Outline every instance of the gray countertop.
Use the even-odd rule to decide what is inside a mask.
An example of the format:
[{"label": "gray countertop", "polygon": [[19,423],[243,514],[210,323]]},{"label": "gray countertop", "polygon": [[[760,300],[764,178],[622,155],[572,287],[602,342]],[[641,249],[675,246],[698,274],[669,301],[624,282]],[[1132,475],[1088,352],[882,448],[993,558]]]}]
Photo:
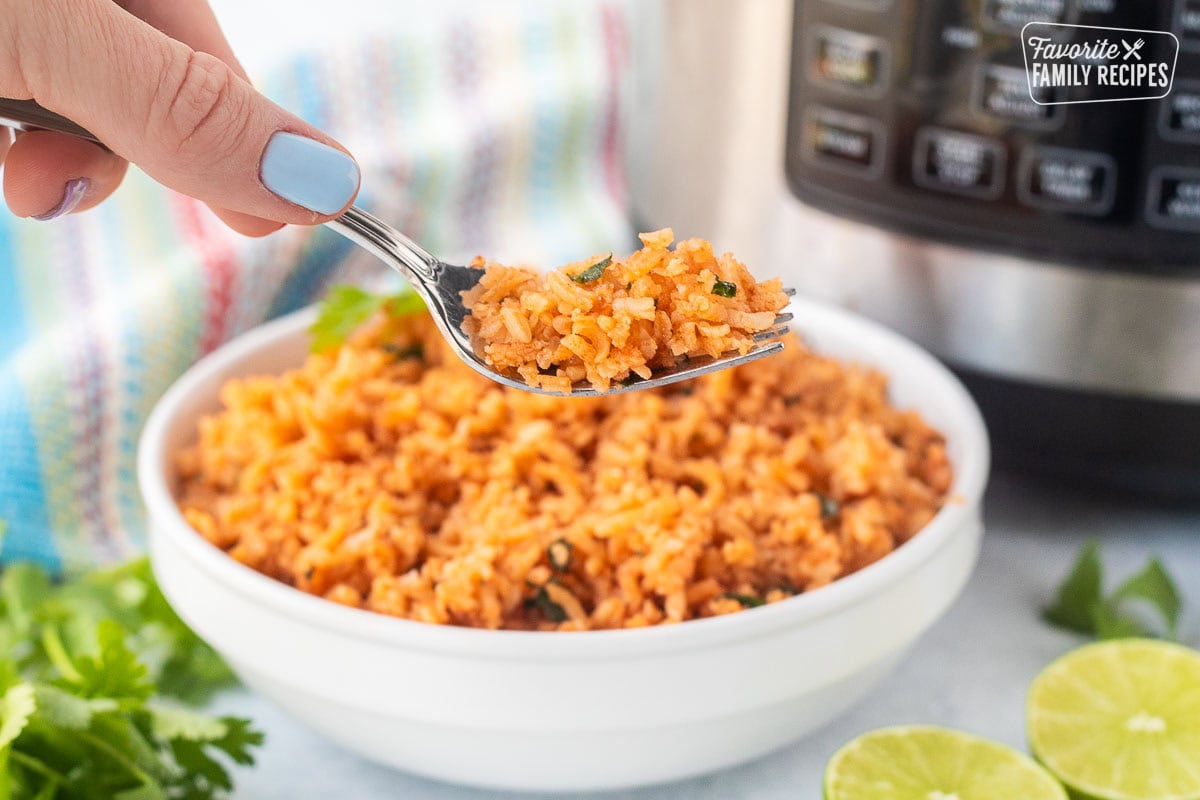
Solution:
[{"label": "gray countertop", "polygon": [[[1101,497],[1087,497],[1030,486],[1007,477],[994,478],[985,509],[987,529],[980,563],[959,602],[919,641],[901,667],[858,707],[816,734],[749,764],[686,782],[588,797],[637,800],[753,798],[820,798],[823,764],[842,743],[867,730],[892,724],[931,723],[955,727],[1024,747],[1023,711],[1026,688],[1041,668],[1081,640],[1049,628],[1039,621],[1039,609],[1070,565],[1081,542],[1092,536],[1101,540],[1110,582],[1140,567],[1152,553],[1161,557],[1186,596],[1181,640],[1196,646],[1200,638],[1200,508],[1179,511],[1163,504],[1131,505]],[[238,771],[236,798],[260,800],[305,798],[471,800],[515,796],[436,783],[376,766],[331,745],[263,699],[239,691],[220,699],[220,711],[253,717],[269,736],[256,768]]]}]

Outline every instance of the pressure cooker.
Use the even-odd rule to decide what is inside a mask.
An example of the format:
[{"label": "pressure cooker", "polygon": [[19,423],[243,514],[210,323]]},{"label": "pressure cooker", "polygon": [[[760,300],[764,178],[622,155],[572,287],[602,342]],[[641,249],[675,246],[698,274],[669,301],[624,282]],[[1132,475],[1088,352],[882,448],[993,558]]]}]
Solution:
[{"label": "pressure cooker", "polygon": [[[1136,492],[1200,497],[1200,0],[1119,2],[1107,0],[795,0],[792,17],[783,170],[797,206],[781,223],[792,246],[776,250],[775,260],[795,252],[792,279],[805,291],[856,308],[916,340],[955,367],[982,406],[1001,462],[1025,472]],[[1030,75],[1029,25],[1106,40],[1117,62],[1158,64],[1141,99],[1115,99],[1062,78],[1063,86],[1038,85],[1048,72]]]},{"label": "pressure cooker", "polygon": [[[681,235],[705,235],[764,275],[782,275],[806,294],[851,307],[915,339],[957,370],[984,410],[999,463],[1023,473],[1143,494],[1200,496],[1200,0],[748,0],[664,0],[633,43],[644,69],[632,122],[632,201],[643,224],[673,224]],[[1026,46],[1034,29],[1086,33],[1115,59],[1108,72],[1146,78],[1145,91],[1043,85]],[[1086,58],[1056,69],[1077,75],[1100,65]],[[656,61],[671,67],[645,77]]]}]

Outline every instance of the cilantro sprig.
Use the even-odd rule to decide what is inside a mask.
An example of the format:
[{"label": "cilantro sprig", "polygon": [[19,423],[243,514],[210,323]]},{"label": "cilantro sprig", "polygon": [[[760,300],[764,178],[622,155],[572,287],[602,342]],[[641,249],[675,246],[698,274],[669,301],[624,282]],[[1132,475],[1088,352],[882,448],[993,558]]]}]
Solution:
[{"label": "cilantro sprig", "polygon": [[0,686],[0,795],[18,800],[209,800],[233,788],[228,764],[250,764],[262,737],[246,719],[206,716],[180,705],[205,701],[217,691],[234,683],[233,675],[216,654],[173,613],[153,579],[146,560],[56,583],[37,565],[8,565],[0,576]]},{"label": "cilantro sprig", "polygon": [[355,330],[380,311],[385,311],[392,317],[401,317],[424,311],[426,306],[413,290],[407,288],[395,294],[377,294],[356,286],[340,285],[331,288],[322,302],[318,317],[309,330],[311,337],[311,350],[316,353],[325,352],[342,344]]},{"label": "cilantro sprig", "polygon": [[[1171,639],[1176,638],[1182,603],[1176,584],[1158,559],[1154,557],[1138,572],[1128,577],[1112,592],[1106,596],[1104,592],[1104,571],[1098,542],[1092,539],[1082,547],[1074,565],[1057,590],[1055,602],[1043,610],[1043,618],[1052,625],[1102,639],[1147,636],[1159,633]],[[1148,625],[1143,614],[1136,613],[1135,604],[1149,608],[1157,614],[1162,626],[1157,630]]]}]

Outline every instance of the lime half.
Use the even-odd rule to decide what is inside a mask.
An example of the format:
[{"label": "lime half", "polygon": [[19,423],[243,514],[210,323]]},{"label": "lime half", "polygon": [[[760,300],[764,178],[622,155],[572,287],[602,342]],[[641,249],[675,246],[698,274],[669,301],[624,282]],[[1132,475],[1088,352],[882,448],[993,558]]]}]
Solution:
[{"label": "lime half", "polygon": [[935,727],[914,726],[879,729],[854,739],[836,753],[825,770],[825,799],[832,800],[1066,800],[1067,796],[1062,786],[1033,760],[1011,748],[962,732]]},{"label": "lime half", "polygon": [[1034,755],[1074,791],[1105,800],[1200,800],[1200,654],[1180,645],[1145,639],[1123,639],[1088,645],[1070,653],[1048,666],[1031,685],[1028,707],[1028,734]]}]

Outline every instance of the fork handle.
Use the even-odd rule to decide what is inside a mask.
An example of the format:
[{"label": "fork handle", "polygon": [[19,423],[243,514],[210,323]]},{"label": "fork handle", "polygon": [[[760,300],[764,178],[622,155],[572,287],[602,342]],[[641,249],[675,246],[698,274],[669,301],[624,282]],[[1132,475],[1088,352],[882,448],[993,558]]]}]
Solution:
[{"label": "fork handle", "polygon": [[70,120],[41,106],[33,100],[20,100],[0,97],[0,125],[6,125],[21,130],[49,130],[67,134],[104,145],[94,134]]},{"label": "fork handle", "polygon": [[324,223],[329,227],[374,255],[386,264],[395,268],[412,284],[427,287],[436,284],[438,260],[406,236],[357,206],[352,206],[341,215]]}]

